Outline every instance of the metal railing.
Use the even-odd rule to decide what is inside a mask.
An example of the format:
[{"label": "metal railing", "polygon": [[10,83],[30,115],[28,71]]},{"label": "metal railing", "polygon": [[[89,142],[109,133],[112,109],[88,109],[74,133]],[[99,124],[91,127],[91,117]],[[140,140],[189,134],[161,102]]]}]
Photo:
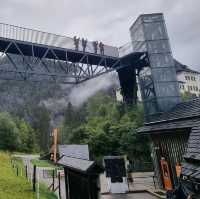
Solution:
[{"label": "metal railing", "polygon": [[146,41],[135,41],[127,43],[126,44],[120,47],[119,47],[118,51],[119,49],[119,57],[122,57],[134,52],[145,52],[147,51],[146,46]]},{"label": "metal railing", "polygon": [[119,56],[122,57],[127,55],[133,52],[133,50],[131,42],[130,42],[128,43],[127,43],[124,45],[120,47],[119,47],[118,51],[119,49]]},{"label": "metal railing", "polygon": [[[0,37],[10,39],[26,42],[29,42],[34,44],[38,44],[55,47],[67,49],[75,50],[75,48],[74,39],[69,37],[59,35],[45,32],[26,28],[21,27],[2,23],[0,23]],[[117,47],[107,46],[109,45],[104,45],[104,54],[108,56],[114,57],[118,57],[119,56],[118,49]],[[94,53],[93,43],[91,41],[87,41],[87,46],[85,51],[90,53]],[[83,51],[83,48],[81,44],[81,40],[80,39],[79,46],[79,51]],[[97,54],[100,54],[100,50],[98,47]]]}]

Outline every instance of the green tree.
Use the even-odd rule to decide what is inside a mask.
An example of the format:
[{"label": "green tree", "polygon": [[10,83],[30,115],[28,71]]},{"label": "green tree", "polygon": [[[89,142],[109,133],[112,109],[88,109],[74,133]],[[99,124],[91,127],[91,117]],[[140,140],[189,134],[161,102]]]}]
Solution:
[{"label": "green tree", "polygon": [[69,143],[69,141],[74,133],[74,130],[78,129],[85,121],[86,117],[86,113],[85,104],[84,104],[80,107],[75,107],[70,103],[69,102],[65,111],[64,118],[64,122],[61,128],[61,139],[62,143]]},{"label": "green tree", "polygon": [[195,97],[189,92],[187,91],[183,92],[185,93],[181,93],[181,97],[183,102],[187,101]]},{"label": "green tree", "polygon": [[22,120],[18,120],[17,124],[19,131],[19,137],[21,141],[21,142],[20,146],[18,150],[25,152],[31,152],[37,150],[37,146],[36,142],[35,133],[31,126],[23,120],[21,119]]},{"label": "green tree", "polygon": [[48,110],[43,106],[32,109],[31,106],[28,112],[28,113],[32,119],[32,128],[33,128],[35,133],[35,137],[37,144],[39,147],[39,149],[43,151],[47,151],[48,147],[49,132],[50,124],[50,114]]},{"label": "green tree", "polygon": [[88,144],[89,146],[92,157],[98,160],[101,160],[102,156],[109,155],[121,155],[119,154],[127,155],[132,159],[136,158],[141,161],[146,160],[150,160],[149,144],[149,140],[147,138],[137,134],[137,128],[143,125],[143,121],[144,115],[143,111],[143,107],[140,103],[136,106],[128,106],[120,104],[115,101],[109,96],[101,92],[90,98],[84,107],[85,118],[84,122],[80,123],[76,122],[79,112],[74,109],[71,104],[66,111],[67,117],[65,118],[64,125],[70,127],[70,135],[67,139],[67,143]]},{"label": "green tree", "polygon": [[20,147],[21,143],[21,141],[19,135],[19,131],[16,124],[13,119],[9,113],[3,112],[4,113],[0,113],[0,148],[4,150],[16,150]]}]

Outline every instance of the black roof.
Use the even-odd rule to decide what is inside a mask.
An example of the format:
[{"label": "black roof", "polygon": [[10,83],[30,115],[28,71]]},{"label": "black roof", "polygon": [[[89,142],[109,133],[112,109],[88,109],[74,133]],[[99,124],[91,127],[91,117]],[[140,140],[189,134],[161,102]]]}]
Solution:
[{"label": "black roof", "polygon": [[182,175],[186,176],[190,178],[200,180],[200,166],[198,165],[185,162],[184,164],[183,162],[182,169]]},{"label": "black roof", "polygon": [[104,170],[93,161],[80,159],[66,156],[62,156],[60,160],[57,163],[57,164],[72,170],[77,172],[86,174],[93,173],[100,173]]},{"label": "black roof", "polygon": [[70,157],[82,159],[89,160],[89,150],[88,145],[82,145],[73,144],[69,145],[59,145],[58,148],[60,156],[64,156],[63,155]]},{"label": "black roof", "polygon": [[185,160],[192,161],[190,160],[195,161],[200,163],[200,123],[199,126],[192,128],[192,130],[190,134],[187,146],[186,154],[184,156]]},{"label": "black roof", "polygon": [[188,66],[184,65],[176,60],[177,59],[174,59],[175,67],[177,73],[180,72],[184,71],[194,73],[200,74],[200,72],[189,68]]},{"label": "black roof", "polygon": [[174,108],[167,112],[162,114],[155,119],[154,122],[146,123],[144,124],[146,125],[138,129],[138,132],[143,133],[152,133],[156,131],[183,128],[189,128],[200,125],[200,98],[197,98],[192,100],[185,102],[180,103],[174,107]]},{"label": "black roof", "polygon": [[197,180],[200,180],[200,123],[199,126],[192,128],[189,138],[185,155],[184,156],[185,162],[183,163],[182,170],[182,174],[190,178],[193,178]]},{"label": "black roof", "polygon": [[94,163],[94,161],[85,160],[71,157],[65,156],[63,156],[57,163],[70,168],[86,172]]}]

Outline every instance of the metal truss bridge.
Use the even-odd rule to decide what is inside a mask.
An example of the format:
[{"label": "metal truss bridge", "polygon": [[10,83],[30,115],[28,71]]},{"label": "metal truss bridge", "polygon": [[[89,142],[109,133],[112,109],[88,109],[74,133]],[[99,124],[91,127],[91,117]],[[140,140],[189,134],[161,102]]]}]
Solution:
[{"label": "metal truss bridge", "polygon": [[147,53],[141,52],[133,52],[131,45],[118,48],[106,45],[104,45],[104,53],[101,54],[99,47],[95,53],[92,42],[88,41],[85,50],[83,48],[80,41],[78,50],[76,47],[73,38],[52,34],[35,30],[15,26],[6,24],[0,23],[0,79],[11,80],[26,80],[38,82],[39,81],[45,81],[69,84],[76,84],[109,72],[114,70],[119,71],[123,68],[130,66],[135,68],[139,68],[148,64]]},{"label": "metal truss bridge", "polygon": [[140,15],[132,25],[129,30],[130,32],[131,42],[119,48],[106,45],[99,45],[95,42],[87,41],[87,45],[83,42],[75,37],[71,38],[20,27],[0,23],[0,79],[13,80],[45,81],[69,84],[75,84],[80,83],[111,71],[117,71],[118,73],[123,99],[127,103],[133,104],[137,102],[137,85],[139,85],[141,92],[142,100],[144,104],[145,116],[146,121],[151,121],[160,114],[169,110],[181,101],[178,83],[176,75],[175,65],[171,49],[164,17],[162,13],[148,14]]}]

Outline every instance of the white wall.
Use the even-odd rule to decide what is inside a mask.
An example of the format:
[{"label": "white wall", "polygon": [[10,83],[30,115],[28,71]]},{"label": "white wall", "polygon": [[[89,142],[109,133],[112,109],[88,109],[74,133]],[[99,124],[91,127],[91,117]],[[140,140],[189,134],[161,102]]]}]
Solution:
[{"label": "white wall", "polygon": [[200,97],[200,74],[192,72],[190,72],[182,71],[177,74],[177,78],[179,82],[179,86],[180,90],[181,93],[188,92],[192,94],[194,94],[198,97]]}]

